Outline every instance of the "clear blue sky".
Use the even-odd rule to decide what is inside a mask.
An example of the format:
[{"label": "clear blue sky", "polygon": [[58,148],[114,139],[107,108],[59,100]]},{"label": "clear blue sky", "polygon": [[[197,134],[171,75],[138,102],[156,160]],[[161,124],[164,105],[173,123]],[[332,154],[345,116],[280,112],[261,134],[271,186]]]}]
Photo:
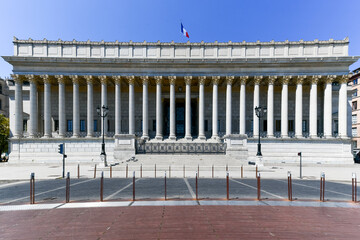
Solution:
[{"label": "clear blue sky", "polygon": [[[167,42],[172,40],[180,42],[188,40],[180,34],[180,20],[189,33],[191,42],[198,42],[202,40],[209,42],[217,40],[222,42],[233,41],[283,41],[287,39],[291,41],[306,40],[313,40],[343,39],[348,35],[350,39],[349,55],[354,56],[360,55],[360,41],[359,18],[360,0],[354,0],[257,0],[221,0],[217,1],[209,0],[112,0],[56,0],[0,0],[0,56],[13,55],[13,36],[23,39],[42,39],[55,40],[59,39],[68,40],[118,41],[163,41]],[[11,66],[1,58],[0,63],[0,77],[8,77],[12,70]],[[351,66],[350,70],[360,66],[359,62]]]}]

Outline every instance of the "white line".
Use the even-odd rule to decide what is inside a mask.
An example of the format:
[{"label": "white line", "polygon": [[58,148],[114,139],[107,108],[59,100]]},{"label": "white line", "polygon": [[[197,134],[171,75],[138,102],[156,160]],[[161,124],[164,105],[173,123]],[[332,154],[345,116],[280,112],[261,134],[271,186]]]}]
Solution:
[{"label": "white line", "polygon": [[[47,193],[55,191],[62,189],[63,189],[67,186],[62,186],[64,187],[59,187],[55,189],[50,190],[43,192],[35,194],[35,196],[37,196]],[[25,199],[29,198],[29,196],[25,196],[27,197],[24,197],[12,200],[7,202],[3,202],[2,204],[5,204],[14,202]],[[96,179],[89,179],[87,180],[86,180],[76,183],[69,185],[72,186],[73,186],[84,183],[95,180]],[[36,185],[35,188],[36,190]]]},{"label": "white line", "polygon": [[[330,190],[326,190],[326,187],[325,190],[326,192],[330,192],[341,195],[347,196],[351,196],[353,195],[338,192]],[[319,188],[305,185],[304,184],[296,183],[292,183],[293,185],[297,185],[307,187],[313,189],[319,190]],[[275,179],[273,180],[280,181],[286,183],[286,181],[282,180]]]},{"label": "white line", "polygon": [[0,185],[0,189],[3,188],[4,188],[20,184],[29,183],[29,181],[20,181],[18,182],[14,182]]},{"label": "white line", "polygon": [[[249,187],[253,189],[257,189],[257,188],[252,186],[238,181],[233,179],[229,179],[232,181],[245,186]],[[271,193],[264,190],[261,190],[261,192],[263,192],[278,198],[280,199],[284,199],[284,198],[278,195],[274,194]]]},{"label": "white line", "polygon": [[[130,183],[116,192],[112,194],[105,198],[105,200],[111,199],[113,197],[124,190],[129,187],[133,184],[132,180],[131,183]],[[135,183],[140,180],[141,179],[137,179],[136,178]]]},{"label": "white line", "polygon": [[188,178],[184,178],[184,180],[192,197],[194,200],[196,197],[196,196],[187,179]]}]

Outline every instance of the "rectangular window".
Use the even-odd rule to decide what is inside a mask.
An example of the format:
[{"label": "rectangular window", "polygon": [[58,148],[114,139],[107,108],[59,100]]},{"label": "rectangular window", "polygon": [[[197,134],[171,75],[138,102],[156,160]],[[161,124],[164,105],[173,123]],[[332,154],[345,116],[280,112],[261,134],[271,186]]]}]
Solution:
[{"label": "rectangular window", "polygon": [[2,101],[0,99],[0,109],[2,109]]},{"label": "rectangular window", "polygon": [[98,121],[96,120],[94,120],[94,132],[97,132],[98,130]]},{"label": "rectangular window", "polygon": [[357,97],[357,89],[354,89],[353,92],[352,97]]},{"label": "rectangular window", "polygon": [[85,120],[80,120],[80,130],[81,132],[85,132]]},{"label": "rectangular window", "polygon": [[302,123],[302,130],[303,132],[307,132],[308,130],[307,124],[307,120],[303,120]]},{"label": "rectangular window", "polygon": [[355,102],[352,102],[352,110],[356,110],[357,108],[357,101],[353,101]]},{"label": "rectangular window", "polygon": [[357,115],[352,115],[352,124],[356,124],[357,122]]},{"label": "rectangular window", "polygon": [[353,81],[353,85],[357,85],[358,83],[358,79],[354,79]]},{"label": "rectangular window", "polygon": [[2,87],[2,85],[0,85],[0,94],[3,94]]},{"label": "rectangular window", "polygon": [[72,132],[73,130],[73,121],[71,120],[67,120],[67,130],[68,132]]},{"label": "rectangular window", "polygon": [[59,129],[59,120],[54,120],[54,125],[55,129],[53,130],[58,131]]},{"label": "rectangular window", "polygon": [[275,121],[276,125],[275,131],[280,132],[281,130],[281,120],[277,120]]},{"label": "rectangular window", "polygon": [[266,132],[267,130],[267,120],[263,120],[263,131]]},{"label": "rectangular window", "polygon": [[205,131],[208,131],[208,120],[205,120],[205,127],[204,125]]},{"label": "rectangular window", "polygon": [[357,136],[357,128],[352,128],[352,136],[355,137]]},{"label": "rectangular window", "polygon": [[290,132],[294,132],[294,120],[288,120],[288,131]]}]

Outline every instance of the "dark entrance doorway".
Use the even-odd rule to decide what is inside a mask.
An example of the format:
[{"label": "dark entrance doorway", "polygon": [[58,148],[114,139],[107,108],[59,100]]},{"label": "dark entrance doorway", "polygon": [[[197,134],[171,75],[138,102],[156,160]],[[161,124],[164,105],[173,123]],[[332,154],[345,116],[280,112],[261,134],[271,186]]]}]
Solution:
[{"label": "dark entrance doorway", "polygon": [[[185,135],[185,99],[176,99],[175,108],[175,130],[177,138],[183,138]],[[164,101],[163,116],[164,116],[163,123],[164,128],[163,129],[163,133],[164,137],[168,137],[170,132],[170,101],[167,97]],[[196,119],[198,118],[197,113],[197,99],[192,99],[191,102],[191,109],[192,135],[194,137],[198,135],[198,128]]]}]

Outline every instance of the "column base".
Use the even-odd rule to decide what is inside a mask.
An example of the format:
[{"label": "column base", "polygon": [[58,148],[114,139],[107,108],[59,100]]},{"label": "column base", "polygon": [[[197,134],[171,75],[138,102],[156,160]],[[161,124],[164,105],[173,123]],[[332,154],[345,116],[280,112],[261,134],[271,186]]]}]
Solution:
[{"label": "column base", "polygon": [[324,138],[327,139],[332,139],[334,137],[331,135],[324,135]]},{"label": "column base", "polygon": [[192,136],[185,136],[185,139],[188,140],[192,140]]},{"label": "column base", "polygon": [[211,139],[218,140],[219,138],[219,136],[217,135],[213,135],[211,138]]},{"label": "column base", "polygon": [[295,135],[295,138],[301,139],[304,138],[303,135]]},{"label": "column base", "polygon": [[44,139],[48,138],[51,138],[53,136],[49,135],[45,135],[42,137],[40,138],[46,138]]},{"label": "column base", "polygon": [[318,139],[320,138],[316,135],[310,135],[309,138],[314,139]]},{"label": "column base", "polygon": [[95,136],[91,135],[87,135],[86,138],[93,138]]},{"label": "column base", "polygon": [[287,135],[281,135],[281,138],[288,139],[286,138],[291,138]]},{"label": "column base", "polygon": [[270,139],[274,139],[276,137],[273,135],[268,135],[267,138]]},{"label": "column base", "polygon": [[141,138],[141,139],[148,140],[150,139],[148,135],[143,135]]},{"label": "column base", "polygon": [[70,137],[72,138],[79,138],[79,135],[74,135],[72,136]]},{"label": "column base", "polygon": [[351,138],[346,135],[341,135],[340,138],[343,139],[349,139]]},{"label": "column base", "polygon": [[176,136],[169,136],[169,140],[176,140]]},{"label": "column base", "polygon": [[163,136],[155,136],[155,140],[163,140]]},{"label": "column base", "polygon": [[197,139],[202,140],[206,140],[206,139],[205,135],[202,135],[197,137],[199,138]]}]

